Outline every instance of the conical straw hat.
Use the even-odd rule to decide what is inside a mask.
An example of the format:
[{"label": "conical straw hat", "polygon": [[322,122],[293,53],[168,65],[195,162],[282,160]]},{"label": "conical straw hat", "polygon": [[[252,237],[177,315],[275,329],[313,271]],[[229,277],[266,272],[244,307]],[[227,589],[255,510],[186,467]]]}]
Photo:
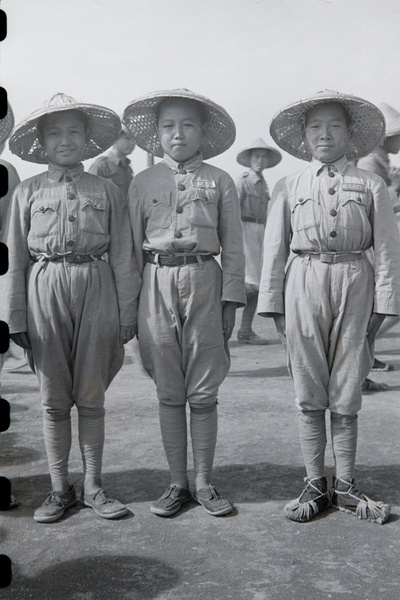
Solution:
[{"label": "conical straw hat", "polygon": [[10,104],[7,101],[7,112],[4,118],[0,120],[0,144],[5,142],[9,136],[14,126],[14,115]]},{"label": "conical straw hat", "polygon": [[386,126],[386,137],[394,136],[400,134],[400,113],[392,107],[385,103],[380,103],[379,107],[383,114],[385,118]]},{"label": "conical straw hat", "polygon": [[271,168],[277,165],[281,160],[282,156],[280,152],[276,149],[272,147],[267,145],[265,141],[261,138],[258,138],[256,141],[239,152],[237,156],[237,162],[242,165],[246,167],[250,167],[250,159],[252,150],[261,149],[268,151],[268,166],[265,168]]},{"label": "conical straw hat", "polygon": [[200,150],[205,159],[221,154],[233,144],[236,136],[236,130],[234,122],[225,109],[204,96],[195,93],[185,88],[179,88],[171,90],[154,92],[141,97],[131,102],[124,111],[123,121],[140,148],[158,157],[162,157],[164,154],[156,128],[157,122],[157,108],[162,101],[168,98],[184,98],[194,100],[200,103],[203,107],[205,118],[203,125],[203,142]]},{"label": "conical straw hat", "polygon": [[304,134],[305,116],[310,109],[319,104],[331,102],[337,102],[343,105],[351,117],[352,123],[352,130],[346,154],[349,161],[367,155],[381,142],[385,134],[385,123],[383,114],[375,105],[361,98],[351,95],[344,94],[333,90],[324,90],[307,98],[291,104],[279,111],[271,121],[270,134],[279,147],[296,157],[311,162],[312,154],[305,140]]},{"label": "conical straw hat", "polygon": [[112,145],[120,133],[121,127],[120,119],[114,111],[98,105],[82,103],[67,95],[58,92],[43,107],[36,111],[15,127],[9,142],[10,150],[24,160],[31,162],[45,164],[49,162],[41,142],[38,127],[38,123],[43,116],[69,110],[79,110],[87,115],[89,123],[89,136],[82,161],[94,157],[103,152]]}]

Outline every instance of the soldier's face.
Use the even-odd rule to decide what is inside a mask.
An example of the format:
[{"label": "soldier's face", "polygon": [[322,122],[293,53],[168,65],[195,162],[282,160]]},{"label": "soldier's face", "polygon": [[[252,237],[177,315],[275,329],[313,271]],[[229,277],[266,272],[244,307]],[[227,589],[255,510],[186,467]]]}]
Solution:
[{"label": "soldier's face", "polygon": [[269,161],[269,154],[267,150],[263,149],[253,149],[250,154],[250,166],[256,173],[260,173],[268,167]]},{"label": "soldier's face", "polygon": [[158,131],[161,144],[165,153],[175,160],[179,162],[185,161],[196,153],[200,148],[202,144],[202,125],[199,111],[194,104],[183,99],[173,99],[162,104],[160,108],[158,120]]},{"label": "soldier's face", "polygon": [[314,157],[325,163],[331,163],[341,158],[345,155],[350,134],[350,130],[346,118],[345,111],[341,104],[337,103],[328,103],[318,105],[308,111],[306,116],[305,131],[305,139]]},{"label": "soldier's face", "polygon": [[65,111],[48,116],[42,129],[42,142],[50,163],[57,165],[67,167],[72,167],[80,163],[84,155],[87,139],[83,121],[79,115],[74,111]]}]

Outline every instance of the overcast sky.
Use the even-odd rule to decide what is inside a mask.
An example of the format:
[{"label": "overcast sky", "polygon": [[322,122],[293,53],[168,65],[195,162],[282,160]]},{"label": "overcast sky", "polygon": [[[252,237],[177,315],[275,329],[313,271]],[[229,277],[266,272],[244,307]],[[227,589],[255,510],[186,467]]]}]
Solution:
[{"label": "overcast sky", "polygon": [[[1,45],[1,84],[6,88],[18,123],[56,92],[62,91],[82,101],[105,105],[121,114],[129,101],[147,92],[178,87],[186,87],[211,98],[226,108],[236,122],[237,138],[231,149],[211,161],[237,177],[244,169],[235,162],[238,151],[259,136],[272,145],[268,126],[274,113],[286,104],[325,88],[353,93],[376,103],[385,102],[400,110],[400,0],[1,0],[0,6],[8,14],[8,37]],[[301,167],[301,162],[285,154],[281,165],[264,173],[271,187],[282,176]],[[14,164],[22,178],[43,171],[43,166],[21,161],[6,149],[2,156]],[[146,154],[137,148],[131,158],[136,172],[146,167]]]}]

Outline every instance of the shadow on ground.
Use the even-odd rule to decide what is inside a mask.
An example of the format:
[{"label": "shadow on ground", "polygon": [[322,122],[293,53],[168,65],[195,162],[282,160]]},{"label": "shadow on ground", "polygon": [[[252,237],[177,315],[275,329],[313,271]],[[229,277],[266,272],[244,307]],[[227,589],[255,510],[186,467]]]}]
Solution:
[{"label": "shadow on ground", "polygon": [[[299,495],[303,486],[304,468],[272,464],[263,462],[254,464],[234,464],[215,468],[213,479],[219,491],[235,503],[260,503],[272,501],[286,501]],[[169,484],[169,478],[167,470],[147,469],[134,470],[103,474],[103,486],[111,495],[115,495],[124,504],[155,501]],[[356,469],[357,482],[364,493],[375,499],[389,499],[393,503],[400,502],[400,465],[387,465],[380,467],[370,467],[359,465]],[[50,480],[48,475],[29,476],[12,480],[12,489],[19,502],[26,507],[34,508],[43,502],[45,495],[50,488]],[[78,473],[71,473],[70,479],[79,493],[82,486],[82,476]],[[8,512],[20,517],[18,509]],[[189,479],[193,481],[193,473],[189,472]],[[328,472],[329,483],[333,474]]]},{"label": "shadow on ground", "polygon": [[[61,599],[66,600],[88,599],[93,600],[150,600],[175,586],[178,580],[178,575],[177,571],[161,561],[137,556],[107,556],[102,555],[81,558],[52,565],[40,572],[33,578],[24,578],[17,571],[13,573],[13,582],[9,592],[14,600],[34,599],[49,600]],[[10,597],[5,594],[5,598]]]}]

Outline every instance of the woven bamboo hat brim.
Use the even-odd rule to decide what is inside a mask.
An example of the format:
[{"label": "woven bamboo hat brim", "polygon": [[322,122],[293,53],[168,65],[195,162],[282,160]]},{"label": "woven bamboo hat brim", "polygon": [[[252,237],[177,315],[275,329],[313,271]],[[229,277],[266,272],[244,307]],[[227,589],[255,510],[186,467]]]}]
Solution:
[{"label": "woven bamboo hat brim", "polygon": [[291,104],[278,112],[271,121],[270,134],[279,147],[297,158],[309,161],[313,158],[304,137],[304,130],[305,116],[308,110],[319,104],[330,102],[338,102],[346,108],[352,120],[352,131],[348,143],[348,148],[346,152],[346,157],[351,160],[367,155],[380,143],[385,134],[385,121],[382,112],[373,104],[361,98],[352,95],[348,95],[332,90],[325,90],[310,97]]},{"label": "woven bamboo hat brim", "polygon": [[201,148],[202,156],[206,159],[219,155],[228,149],[234,142],[236,135],[236,130],[234,122],[225,109],[207,98],[184,88],[163,91],[158,91],[139,98],[131,102],[124,111],[123,121],[140,148],[157,157],[162,157],[164,153],[156,130],[157,120],[157,107],[166,98],[183,98],[195,100],[202,105],[205,115],[205,121],[203,125],[203,140]]},{"label": "woven bamboo hat brim", "polygon": [[121,123],[119,117],[114,111],[98,105],[81,103],[71,97],[58,92],[42,108],[34,112],[17,126],[12,133],[9,144],[10,150],[24,160],[41,164],[48,164],[48,159],[40,140],[38,125],[40,118],[47,115],[68,110],[79,110],[87,115],[89,123],[88,139],[82,160],[92,158],[102,153],[112,145],[119,135],[121,128]]},{"label": "woven bamboo hat brim", "polygon": [[385,103],[380,103],[379,107],[385,118],[386,126],[386,137],[392,137],[390,136],[400,135],[400,113],[392,107]]},{"label": "woven bamboo hat brim", "polygon": [[14,115],[11,107],[9,103],[7,103],[7,112],[4,118],[0,120],[0,144],[6,141],[10,134],[14,126]]},{"label": "woven bamboo hat brim", "polygon": [[268,151],[268,166],[265,168],[271,168],[277,165],[281,161],[282,157],[281,153],[276,149],[272,147],[267,145],[265,141],[262,138],[258,138],[255,142],[241,151],[237,156],[237,162],[242,165],[246,167],[250,167],[250,163],[251,153],[252,150],[262,149]]}]

